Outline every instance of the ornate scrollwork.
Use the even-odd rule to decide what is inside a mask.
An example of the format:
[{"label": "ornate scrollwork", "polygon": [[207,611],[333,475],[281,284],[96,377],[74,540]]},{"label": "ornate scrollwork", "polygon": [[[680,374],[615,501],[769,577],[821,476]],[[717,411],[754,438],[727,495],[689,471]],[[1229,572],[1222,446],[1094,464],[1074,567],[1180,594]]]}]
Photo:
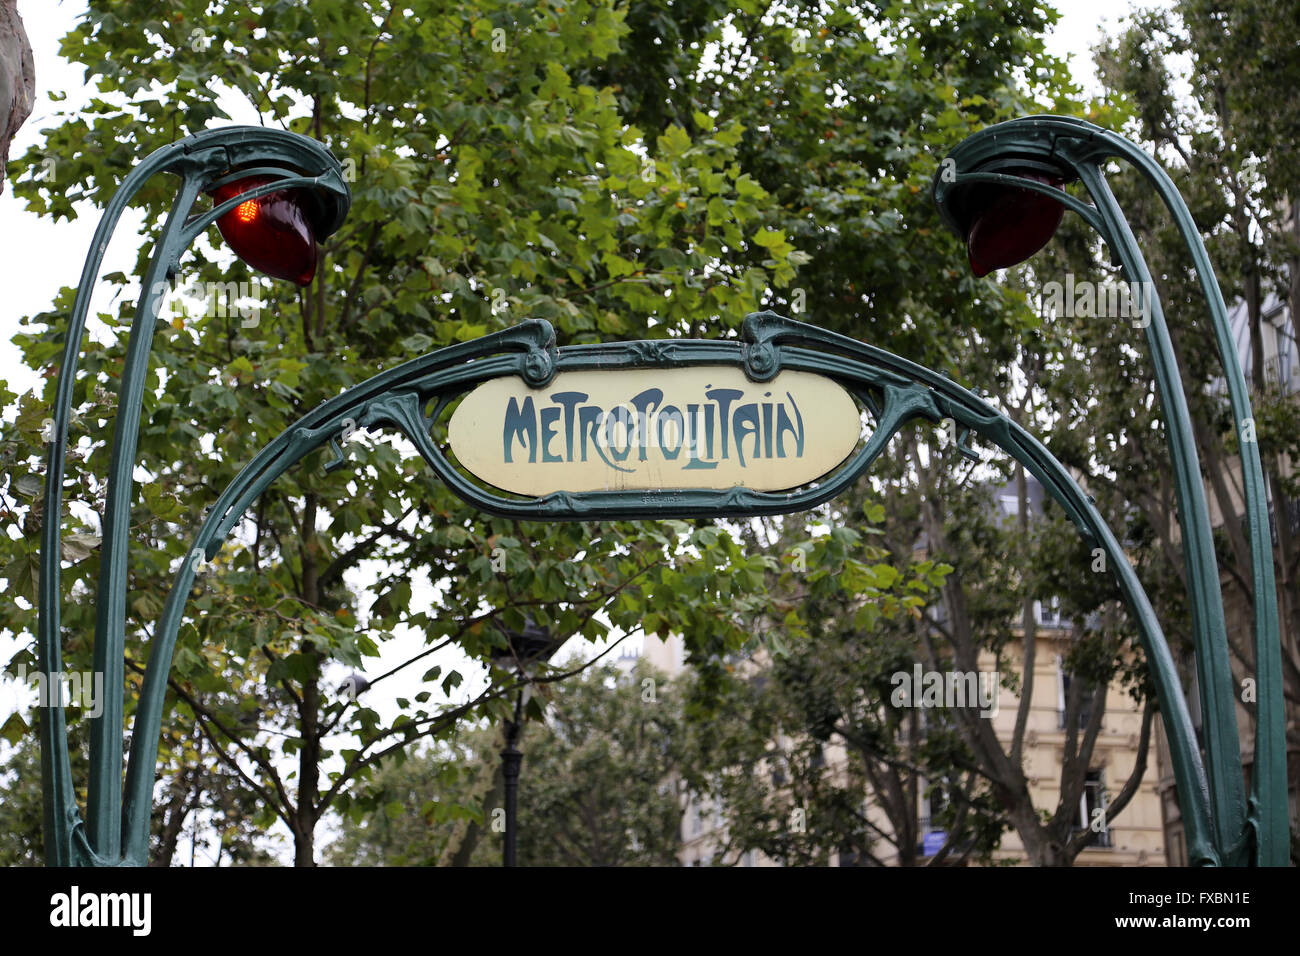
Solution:
[{"label": "ornate scrollwork", "polygon": [[763,382],[773,379],[780,370],[780,363],[777,348],[767,341],[748,345],[744,349],[744,358],[746,374],[754,381]]},{"label": "ornate scrollwork", "polygon": [[675,343],[663,340],[644,340],[624,343],[626,350],[634,356],[636,364],[653,366],[662,365],[672,360],[675,349]]},{"label": "ornate scrollwork", "polygon": [[550,350],[535,347],[528,350],[523,362],[522,377],[532,387],[542,387],[550,381],[555,372],[555,357]]},{"label": "ornate scrollwork", "polygon": [[527,352],[521,364],[520,375],[530,387],[539,388],[549,383],[556,373],[558,355],[554,330],[551,324],[539,321],[526,323],[519,327],[530,340],[527,344]]}]

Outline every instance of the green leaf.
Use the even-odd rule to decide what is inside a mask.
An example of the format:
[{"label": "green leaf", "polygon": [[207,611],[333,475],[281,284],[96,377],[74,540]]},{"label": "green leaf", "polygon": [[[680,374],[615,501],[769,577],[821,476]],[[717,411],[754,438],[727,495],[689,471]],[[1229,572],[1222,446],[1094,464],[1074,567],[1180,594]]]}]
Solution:
[{"label": "green leaf", "polygon": [[422,354],[430,350],[433,344],[433,339],[428,335],[424,333],[415,333],[403,339],[400,344],[405,352],[416,354]]},{"label": "green leaf", "polygon": [[602,261],[605,265],[611,278],[617,278],[631,274],[636,270],[636,264],[615,254],[606,252],[602,257]]},{"label": "green leaf", "polygon": [[19,496],[32,499],[41,493],[43,482],[40,476],[29,473],[20,476],[11,483],[11,490]]},{"label": "green leaf", "polygon": [[71,534],[63,536],[61,540],[61,555],[64,560],[74,563],[83,560],[91,554],[100,546],[101,539],[98,535],[84,534]]},{"label": "green leaf", "polygon": [[678,125],[670,125],[659,138],[658,143],[660,151],[668,158],[679,156],[687,151],[691,146],[691,139],[685,129]]},{"label": "green leaf", "polygon": [[13,712],[0,727],[0,737],[12,745],[17,746],[22,738],[29,732],[30,728],[26,722],[18,712]]}]

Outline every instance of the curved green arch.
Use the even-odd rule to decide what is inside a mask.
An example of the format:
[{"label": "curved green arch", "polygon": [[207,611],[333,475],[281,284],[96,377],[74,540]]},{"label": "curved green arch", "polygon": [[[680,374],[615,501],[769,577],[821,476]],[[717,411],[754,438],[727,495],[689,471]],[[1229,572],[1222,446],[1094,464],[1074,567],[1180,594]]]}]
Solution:
[{"label": "curved green arch", "polygon": [[[936,423],[948,417],[1006,451],[1027,468],[1064,509],[1082,535],[1104,551],[1140,635],[1166,724],[1191,861],[1197,864],[1220,865],[1212,839],[1211,805],[1206,773],[1171,654],[1151,604],[1119,542],[1093,504],[1062,464],[1032,435],[971,392],[939,374],[873,346],[768,311],[747,315],[739,341],[665,339],[556,348],[553,328],[539,319],[476,340],[436,351],[374,376],[306,414],[254,457],[207,512],[190,553],[177,572],[153,641],[133,730],[127,778],[122,863],[142,866],[147,860],[150,812],[166,685],[179,628],[200,557],[214,558],[222,541],[264,489],[310,453],[334,441],[347,424],[360,428],[393,427],[406,436],[455,494],[484,511],[504,517],[555,520],[652,519],[687,517],[742,517],[803,512],[839,495],[866,472],[902,426],[919,418]],[[836,380],[854,392],[875,413],[876,427],[869,440],[836,471],[819,483],[793,492],[757,492],[746,488],[682,490],[661,501],[643,492],[559,492],[537,498],[508,498],[485,491],[456,470],[429,437],[430,428],[451,397],[492,378],[517,375],[536,388],[545,385],[558,371],[705,365],[740,366],[753,381],[768,381],[784,369],[813,372]],[[98,859],[83,839],[76,844],[84,862],[100,865],[117,861]],[[424,410],[437,400],[432,415]]]}]

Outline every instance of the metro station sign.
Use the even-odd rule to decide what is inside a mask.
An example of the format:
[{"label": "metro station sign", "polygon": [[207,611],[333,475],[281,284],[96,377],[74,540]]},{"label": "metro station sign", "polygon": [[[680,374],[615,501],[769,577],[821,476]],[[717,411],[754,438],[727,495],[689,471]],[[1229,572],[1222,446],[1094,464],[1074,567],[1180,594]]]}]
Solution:
[{"label": "metro station sign", "polygon": [[451,448],[462,467],[486,483],[507,491],[532,496],[566,492],[749,488],[756,491],[776,491],[800,487],[835,469],[855,450],[864,429],[854,399],[837,382],[808,372],[784,371],[768,382],[754,383],[740,368],[722,365],[670,368],[607,369],[561,372],[544,388],[531,388],[517,375],[487,380],[464,398],[447,425]]}]

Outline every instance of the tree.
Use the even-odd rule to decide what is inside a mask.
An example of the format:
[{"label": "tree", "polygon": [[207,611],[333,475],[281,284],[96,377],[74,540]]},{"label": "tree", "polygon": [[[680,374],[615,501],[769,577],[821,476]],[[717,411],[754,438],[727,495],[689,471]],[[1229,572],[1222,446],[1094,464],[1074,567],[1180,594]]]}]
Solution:
[{"label": "tree", "polygon": [[[973,129],[1024,111],[1082,112],[1060,64],[1044,56],[1038,35],[1055,14],[1015,3],[964,7],[924,4],[890,10],[871,37],[858,33],[855,9],[844,8],[826,17],[809,5],[792,5],[764,19],[738,12],[733,23],[742,38],[723,49],[714,95],[761,133],[744,142],[755,178],[787,212],[786,236],[808,260],[791,288],[772,293],[773,306],[852,336],[887,343],[892,350],[981,388],[1014,417],[1033,425],[1038,405],[1018,396],[1023,373],[1045,360],[1020,343],[1041,334],[1040,321],[1021,290],[959,273],[963,255],[938,226],[927,191],[940,155]],[[959,569],[944,585],[945,602],[981,602],[952,618],[965,624],[956,644],[921,621],[911,626],[910,641],[930,666],[953,657],[970,670],[980,650],[1007,648],[1014,619],[1032,607],[1038,582],[1020,580],[1030,557],[1002,547],[1012,535],[980,538],[956,525],[976,512],[946,496],[971,478],[948,447],[921,433],[906,436],[896,469],[879,463],[876,473],[902,485],[882,497],[893,563],[910,561],[914,544],[927,534],[933,557]],[[1088,838],[1062,839],[1084,781],[1091,738],[1080,740],[1066,770],[1062,797],[1044,828],[1019,768],[1023,743],[1004,749],[978,723],[958,723],[964,747],[976,756],[969,767],[1017,823],[1035,862],[1068,862]],[[836,501],[819,517],[834,527],[856,527],[860,521],[858,508]],[[896,838],[906,839],[908,799],[898,800]],[[1019,660],[1033,662],[1032,628]],[[1102,123],[1115,114],[1101,106],[1088,115]],[[742,99],[725,96],[732,85],[754,92]],[[750,548],[761,547],[757,534],[744,536]],[[835,845],[822,833],[819,853]],[[859,628],[857,641],[878,638]],[[918,782],[899,780],[903,794]]]},{"label": "tree", "polygon": [[[911,672],[915,644],[890,624],[912,620],[934,596],[953,567],[931,561],[917,562],[900,588],[907,613],[884,614],[870,592],[900,575],[886,550],[846,527],[835,527],[824,538],[792,545],[784,535],[778,547],[789,548],[783,574],[769,577],[778,606],[799,606],[808,631],[802,637],[788,633],[788,619],[758,619],[753,625],[775,652],[733,659],[725,666],[724,693],[695,699],[689,728],[690,752],[682,777],[690,790],[717,806],[725,823],[713,859],[732,865],[751,850],[788,866],[854,861],[862,865],[919,864],[921,799],[946,780],[947,805],[933,820],[951,836],[934,863],[988,859],[1004,827],[999,809],[991,806],[986,785],[963,766],[971,764],[960,738],[931,715],[923,728],[919,709],[892,706],[892,675]],[[884,517],[879,502],[866,505],[872,523]]]},{"label": "tree", "polygon": [[[132,681],[194,516],[255,452],[305,410],[396,361],[533,316],[551,319],[563,344],[626,333],[657,335],[726,307],[729,323],[757,303],[756,291],[792,275],[788,248],[764,251],[769,267],[723,264],[707,297],[685,294],[694,271],[759,234],[761,192],[727,174],[742,128],[731,122],[697,144],[678,126],[653,139],[621,121],[613,93],[573,83],[565,68],[593,67],[619,47],[623,12],[606,1],[557,7],[487,3],[466,18],[464,6],[426,2],[413,17],[370,4],[172,4],[96,3],[68,40],[68,52],[87,63],[104,98],[47,132],[42,149],[64,157],[51,184],[18,162],[16,190],[36,211],[72,217],[75,197],[105,202],[137,156],[224,117],[217,96],[230,89],[265,122],[288,125],[331,145],[355,173],[350,223],[326,245],[319,277],[308,291],[263,286],[225,253],[197,248],[186,274],[196,282],[240,280],[263,304],[251,323],[219,296],[160,327],[153,348],[158,374],[148,392],[138,460],[151,479],[139,489],[128,623]],[[670,566],[679,542],[625,525],[527,525],[479,516],[386,441],[356,442],[354,470],[321,474],[319,456],[269,489],[223,553],[206,569],[177,650],[168,720],[197,720],[225,765],[294,833],[296,862],[312,863],[317,822],[381,756],[452,728],[461,717],[497,717],[501,686],[445,708],[425,697],[390,724],[325,683],[330,661],[357,669],[398,626],[422,632],[428,647],[411,661],[451,644],[482,660],[499,641],[493,619],[519,627],[526,607],[558,634],[599,638],[610,625],[631,632],[677,583]],[[121,311],[102,317],[111,340],[86,342],[72,440],[80,444],[65,526],[79,562],[65,586],[68,666],[84,662],[92,613],[85,586],[98,573],[97,508],[123,355]],[[42,438],[52,379],[43,391],[17,398],[17,427],[6,431],[7,509],[21,536],[0,543],[7,587],[27,600],[2,609],[4,627],[31,633]],[[32,318],[16,340],[29,364],[44,371],[59,349],[68,289],[52,311]],[[434,613],[411,608],[410,577],[423,571],[446,588]],[[344,579],[367,561],[386,568],[370,594],[359,593]],[[722,223],[710,226],[703,206],[682,211],[680,195],[703,189]],[[151,221],[167,207],[168,187],[157,182],[141,195]],[[723,615],[675,594],[698,628]],[[463,675],[428,673],[450,696]],[[643,179],[642,147],[652,150],[654,175]],[[681,615],[670,607],[659,619],[673,627]],[[493,571],[498,547],[508,570]]]},{"label": "tree", "polygon": [[[563,345],[611,338],[730,334],[747,311],[772,305],[959,374],[966,357],[953,338],[970,327],[999,342],[1030,327],[1020,298],[956,274],[957,245],[939,229],[926,189],[939,156],[960,134],[1036,104],[1068,109],[1063,67],[1043,54],[1039,34],[1054,15],[1020,0],[966,7],[929,3],[887,8],[764,3],[504,3],[216,3],[95,2],[65,47],[88,66],[102,97],[47,132],[40,152],[63,156],[53,183],[15,162],[15,191],[37,212],[70,217],[80,197],[104,204],[137,156],[220,120],[226,91],[259,120],[310,134],[333,148],[355,179],[349,223],[327,243],[316,283],[302,291],[262,285],[219,248],[198,247],[185,270],[196,281],[242,281],[263,303],[251,326],[213,295],[201,311],[160,326],[140,448],[141,486],[131,578],[129,671],[139,667],[172,570],[185,553],[192,521],[254,453],[306,410],[397,361],[535,316],[551,320]],[[745,644],[776,557],[742,550],[732,532],[688,525],[530,524],[484,518],[374,435],[347,446],[354,468],[322,474],[318,456],[271,487],[203,577],[177,651],[168,721],[197,721],[222,763],[294,834],[296,863],[314,862],[316,826],[331,809],[348,812],[353,791],[378,762],[423,739],[454,733],[461,720],[500,720],[512,688],[498,681],[473,700],[450,700],[463,675],[430,669],[427,690],[394,722],[329,687],[330,664],[358,669],[400,627],[422,634],[427,646],[408,663],[451,645],[482,661],[498,642],[495,620],[518,629],[526,612],[558,636],[680,632],[708,681],[724,656]],[[73,435],[81,455],[70,476],[65,626],[70,667],[87,660],[100,496],[122,362],[123,305],[85,345]],[[32,602],[42,440],[53,378],[38,394],[0,396],[18,415],[5,435],[7,519],[20,533],[0,541],[0,578]],[[59,350],[68,289],[49,312],[32,317],[16,340],[30,366],[46,371]],[[426,573],[439,595],[436,609],[412,608],[410,578]],[[0,626],[29,634],[33,611],[21,603],[0,610]],[[155,223],[171,196],[160,182],[140,196]],[[379,563],[380,582],[368,588],[359,571]],[[865,528],[858,514],[832,510],[837,520]],[[790,633],[801,633],[798,608],[787,609]],[[936,282],[936,262],[955,263]]]},{"label": "tree", "polygon": [[11,142],[18,130],[29,116],[34,105],[35,79],[32,51],[16,6],[17,0],[0,0],[0,193],[4,184],[4,165],[8,162]]},{"label": "tree", "polygon": [[359,787],[350,803],[349,812],[339,819],[340,836],[324,848],[324,860],[335,866],[414,866],[449,865],[462,853],[482,865],[491,865],[489,847],[478,848],[477,835],[500,792],[498,761],[490,760],[493,743],[499,743],[499,728],[484,726],[463,727],[458,733],[384,759],[363,787]]},{"label": "tree", "polygon": [[[1300,183],[1297,179],[1295,145],[1300,113],[1283,90],[1293,87],[1300,65],[1292,44],[1277,37],[1273,25],[1294,12],[1290,4],[1212,4],[1189,0],[1166,12],[1136,13],[1128,27],[1096,53],[1109,94],[1132,109],[1130,133],[1160,157],[1184,196],[1206,244],[1225,298],[1240,310],[1254,423],[1273,515],[1273,550],[1282,646],[1283,685],[1288,727],[1300,702],[1300,542],[1294,516],[1300,489],[1292,464],[1300,450],[1300,404],[1265,360],[1266,338],[1278,338],[1280,355],[1293,354],[1295,308],[1300,294]],[[1210,502],[1223,519],[1215,534],[1228,617],[1229,650],[1237,683],[1254,678],[1253,616],[1254,592],[1246,533],[1241,516],[1235,425],[1223,391],[1213,331],[1190,261],[1167,216],[1142,184],[1121,178],[1116,189],[1160,287],[1187,393]],[[1180,578],[1183,572],[1172,495],[1158,462],[1163,455],[1162,435],[1129,421],[1134,408],[1149,407],[1149,385],[1142,371],[1123,364],[1112,393],[1093,408],[1109,435],[1118,436],[1147,467],[1119,470],[1117,492],[1139,509],[1165,564]],[[1187,56],[1193,61],[1190,96],[1178,96],[1174,58]],[[1291,328],[1271,328],[1266,314],[1275,304],[1284,306]],[[1241,707],[1253,732],[1254,695],[1241,694]],[[1293,781],[1298,739],[1288,731],[1288,756]],[[1077,245],[1075,263],[1086,260],[1089,250]],[[1090,387],[1078,399],[1087,402],[1096,392]],[[1293,837],[1292,858],[1300,859]]]},{"label": "tree", "polygon": [[[672,779],[680,771],[682,734],[680,688],[643,664],[626,673],[611,665],[596,666],[561,684],[538,686],[540,720],[526,724],[520,745],[525,755],[519,790],[519,863],[534,866],[675,865],[683,807]],[[462,739],[462,746],[442,753],[427,752],[383,766],[366,798],[368,809],[344,820],[340,839],[330,847],[329,856],[337,864],[424,865],[471,861],[476,865],[499,865],[501,832],[500,727],[475,728]],[[473,804],[472,816],[446,816],[443,807]]]},{"label": "tree", "polygon": [[[192,843],[209,843],[211,834],[217,835],[217,857],[204,856],[205,862],[251,865],[264,865],[273,862],[270,841],[258,819],[264,815],[243,783],[221,763],[207,759],[201,728],[194,723],[187,728],[168,727],[162,744],[158,811],[152,821],[150,865],[164,867],[186,862],[177,852],[184,836]],[[37,734],[18,734],[0,773],[0,866],[32,866],[43,864],[41,769]],[[85,720],[75,722],[73,765],[74,779],[83,779],[87,771]]]}]

